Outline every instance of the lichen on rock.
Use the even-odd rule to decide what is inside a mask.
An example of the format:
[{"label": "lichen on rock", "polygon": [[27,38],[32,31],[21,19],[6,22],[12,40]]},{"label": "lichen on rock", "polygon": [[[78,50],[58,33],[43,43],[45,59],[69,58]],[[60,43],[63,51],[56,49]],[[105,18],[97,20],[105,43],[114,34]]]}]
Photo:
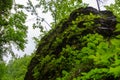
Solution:
[{"label": "lichen on rock", "polygon": [[[32,59],[28,67],[28,70],[25,77],[25,80],[71,80],[75,79],[76,80],[80,79],[79,80],[83,78],[82,73],[87,72],[88,72],[92,69],[100,65],[95,65],[93,62],[93,60],[85,58],[84,55],[93,55],[97,52],[96,47],[103,43],[100,42],[106,42],[109,38],[117,36],[120,32],[115,32],[117,23],[116,18],[112,13],[111,11],[99,11],[91,7],[87,7],[85,8],[81,8],[77,9],[72,12],[71,13],[68,19],[65,19],[60,22],[56,27],[48,32],[41,40],[38,48],[35,55]],[[106,67],[106,65],[105,65],[101,67]],[[105,79],[107,78],[103,77],[101,77]],[[80,77],[82,78],[79,79],[79,77]],[[84,63],[82,62],[83,60],[84,62]]]}]

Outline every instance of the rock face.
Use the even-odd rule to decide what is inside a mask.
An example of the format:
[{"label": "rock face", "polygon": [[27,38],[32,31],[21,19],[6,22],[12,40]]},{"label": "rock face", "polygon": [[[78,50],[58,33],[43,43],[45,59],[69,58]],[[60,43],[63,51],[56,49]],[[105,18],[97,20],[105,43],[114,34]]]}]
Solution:
[{"label": "rock face", "polygon": [[[117,23],[116,18],[110,11],[99,11],[91,7],[88,7],[84,8],[80,8],[73,11],[70,15],[68,19],[65,19],[60,22],[56,27],[48,32],[41,40],[38,48],[35,55],[32,59],[28,67],[28,70],[25,76],[25,79],[23,80],[56,80],[57,77],[62,77],[62,71],[65,70],[71,70],[68,67],[69,64],[64,64],[65,61],[61,61],[61,58],[59,57],[63,52],[65,48],[69,45],[69,46],[74,47],[75,50],[81,50],[87,44],[83,43],[82,42],[82,37],[83,37],[89,34],[97,34],[102,36],[107,39],[108,38],[113,37],[119,34],[119,32],[115,32],[115,27]],[[74,76],[78,76],[76,72],[74,75]],[[70,79],[64,79],[67,80],[72,80],[72,78]],[[55,63],[56,62],[54,60],[59,61]],[[67,55],[63,55],[66,56],[67,58]],[[59,62],[60,61],[62,62]]]}]

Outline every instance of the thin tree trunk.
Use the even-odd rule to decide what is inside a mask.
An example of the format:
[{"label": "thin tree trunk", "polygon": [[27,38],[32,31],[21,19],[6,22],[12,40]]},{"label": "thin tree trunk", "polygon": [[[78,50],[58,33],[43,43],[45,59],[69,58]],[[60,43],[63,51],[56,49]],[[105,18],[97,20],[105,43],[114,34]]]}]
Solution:
[{"label": "thin tree trunk", "polygon": [[100,9],[99,0],[96,0],[98,9],[100,12]]}]

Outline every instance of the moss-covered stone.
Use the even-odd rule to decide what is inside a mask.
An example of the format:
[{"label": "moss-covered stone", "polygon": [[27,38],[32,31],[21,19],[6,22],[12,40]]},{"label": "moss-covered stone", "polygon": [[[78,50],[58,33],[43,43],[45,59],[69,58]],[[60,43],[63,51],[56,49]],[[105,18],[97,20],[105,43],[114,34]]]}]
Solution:
[{"label": "moss-covered stone", "polygon": [[[91,54],[94,54],[96,49],[96,46],[98,46],[100,42],[104,42],[107,39],[114,37],[120,33],[120,32],[115,32],[115,27],[117,23],[116,18],[110,11],[100,11],[100,12],[95,9],[91,7],[88,7],[84,8],[80,8],[73,11],[70,15],[68,19],[65,19],[60,22],[56,27],[48,32],[41,40],[38,48],[35,55],[32,59],[28,67],[28,70],[25,77],[25,80],[73,80],[76,76],[78,79],[76,80],[79,80],[79,76],[83,75],[79,72],[86,72],[93,68],[95,68],[94,64],[92,62],[94,61],[84,58],[82,60],[82,51],[84,51],[84,50],[87,51],[85,47],[88,46],[92,49],[90,49]],[[81,61],[83,60],[84,62],[86,59],[86,63],[82,63]],[[88,55],[87,52],[85,52],[84,54]],[[64,77],[64,79],[61,79],[61,77]],[[91,43],[88,41],[92,41],[92,43]]]}]

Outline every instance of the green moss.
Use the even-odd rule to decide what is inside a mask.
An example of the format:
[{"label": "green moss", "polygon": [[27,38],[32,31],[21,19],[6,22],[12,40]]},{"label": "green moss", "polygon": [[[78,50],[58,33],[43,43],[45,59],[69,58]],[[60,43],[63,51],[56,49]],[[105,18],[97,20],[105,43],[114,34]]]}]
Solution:
[{"label": "green moss", "polygon": [[[120,47],[118,43],[116,40],[119,40],[117,39],[111,41],[111,39],[113,32],[110,36],[105,34],[102,34],[101,28],[102,28],[107,24],[107,20],[102,18],[101,14],[96,14],[89,12],[90,13],[83,15],[85,14],[81,13],[83,11],[84,13],[84,9],[79,11],[79,16],[77,12],[77,18],[76,15],[72,15],[67,19],[66,19],[61,22],[45,36],[41,39],[41,42],[37,50],[36,55],[40,55],[34,59],[33,60],[37,62],[32,68],[31,65],[29,71],[30,75],[33,75],[33,77],[28,79],[30,80],[34,79],[39,80],[85,80],[89,79],[91,80],[95,79],[99,80],[103,79],[104,80],[109,79],[113,79],[117,74],[117,76],[115,79],[119,77],[118,75],[119,73],[114,74],[116,73],[112,70],[114,70],[117,68],[112,69],[112,64],[116,62],[114,55],[117,54],[118,56],[117,52],[116,47],[117,49]],[[73,14],[75,14],[74,12],[73,10]],[[114,45],[114,44],[118,44],[118,45]],[[115,23],[114,28],[116,25]],[[31,71],[30,71],[32,69],[32,74]],[[103,20],[102,22],[100,21]],[[115,49],[116,51],[113,50]],[[113,58],[113,62],[112,60]]]}]

